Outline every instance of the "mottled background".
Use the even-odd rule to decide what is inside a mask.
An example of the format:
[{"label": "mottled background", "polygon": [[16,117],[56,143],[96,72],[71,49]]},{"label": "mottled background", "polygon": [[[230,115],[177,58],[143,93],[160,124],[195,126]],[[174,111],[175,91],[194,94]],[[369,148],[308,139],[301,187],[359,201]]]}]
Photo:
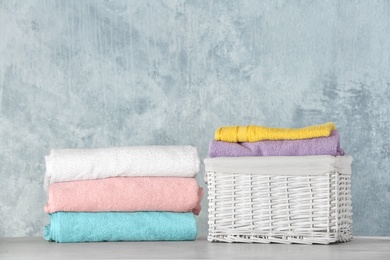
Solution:
[{"label": "mottled background", "polygon": [[[390,57],[390,1],[274,1],[48,1],[0,0],[0,236],[41,236],[48,218],[44,213],[45,194],[43,190],[44,158],[51,148],[99,147],[133,145],[193,145],[198,147],[201,158],[206,157],[209,142],[218,126],[255,124],[279,127],[298,127],[332,121],[340,128],[343,148],[356,159],[353,164],[353,179],[354,235],[390,236],[390,167],[389,163]],[[206,200],[203,200],[204,210],[198,221],[201,237],[206,236],[207,224]],[[197,176],[202,186],[204,170]]]}]

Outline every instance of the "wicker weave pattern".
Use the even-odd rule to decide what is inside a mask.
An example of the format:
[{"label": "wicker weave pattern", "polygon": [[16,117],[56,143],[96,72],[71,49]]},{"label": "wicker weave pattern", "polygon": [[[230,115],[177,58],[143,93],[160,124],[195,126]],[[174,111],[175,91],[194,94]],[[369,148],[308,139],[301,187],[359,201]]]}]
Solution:
[{"label": "wicker weave pattern", "polygon": [[242,174],[211,172],[206,172],[208,187],[209,213],[209,229],[208,240],[224,242],[275,243],[327,244],[335,242],[346,242],[352,240],[352,212],[350,186],[350,176],[334,171],[324,175],[302,176],[268,176],[252,174]]}]

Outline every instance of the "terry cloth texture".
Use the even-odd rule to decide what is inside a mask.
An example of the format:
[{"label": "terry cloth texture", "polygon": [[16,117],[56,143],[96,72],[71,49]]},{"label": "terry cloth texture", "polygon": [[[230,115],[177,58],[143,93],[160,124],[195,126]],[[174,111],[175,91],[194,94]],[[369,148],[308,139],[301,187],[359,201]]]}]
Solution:
[{"label": "terry cloth texture", "polygon": [[296,140],[320,137],[324,137],[329,136],[332,130],[337,129],[334,123],[329,122],[324,124],[305,127],[303,128],[275,128],[260,126],[251,125],[247,126],[228,126],[222,127],[216,130],[215,135],[215,140],[219,141],[232,142],[255,142],[265,140]]},{"label": "terry cloth texture", "polygon": [[199,166],[200,162],[196,148],[191,146],[134,146],[130,147],[119,147],[92,149],[67,149],[51,150],[50,155],[45,157],[46,164],[45,183],[45,191],[49,184],[57,182],[93,179],[100,179],[109,177],[130,176],[188,177],[194,177],[199,171]]},{"label": "terry cloth texture", "polygon": [[69,212],[58,212],[50,215],[51,223],[45,226],[45,232],[44,237],[46,240],[60,242],[90,242],[113,241],[138,241],[195,240],[197,233],[195,217],[192,213],[153,212],[110,212],[88,213],[81,212],[77,213]]},{"label": "terry cloth texture", "polygon": [[232,157],[255,156],[297,156],[320,155],[334,155],[332,156],[344,155],[344,151],[340,146],[340,137],[337,130],[332,130],[330,137],[323,137],[299,140],[283,140],[269,141],[249,142],[235,143],[212,140],[209,145],[209,157]]},{"label": "terry cloth texture", "polygon": [[203,188],[199,187],[196,179],[192,178],[164,177],[114,177],[104,179],[61,182],[49,185],[48,190],[48,201],[45,207],[45,213],[52,213],[60,211],[83,212],[116,211],[161,211],[184,212],[192,212],[198,216],[201,209],[200,201],[203,195]]}]

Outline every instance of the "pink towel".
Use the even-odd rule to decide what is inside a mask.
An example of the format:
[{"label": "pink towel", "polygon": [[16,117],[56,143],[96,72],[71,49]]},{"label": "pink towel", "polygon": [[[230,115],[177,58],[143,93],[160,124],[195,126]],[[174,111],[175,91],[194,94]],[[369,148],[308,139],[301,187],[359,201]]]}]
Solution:
[{"label": "pink towel", "polygon": [[49,185],[48,190],[48,201],[44,208],[46,213],[52,213],[60,211],[87,212],[112,211],[161,211],[184,212],[192,212],[196,215],[200,214],[201,207],[200,202],[203,196],[203,188],[199,187],[196,179],[192,178],[164,177],[115,177],[102,179],[60,182]]}]

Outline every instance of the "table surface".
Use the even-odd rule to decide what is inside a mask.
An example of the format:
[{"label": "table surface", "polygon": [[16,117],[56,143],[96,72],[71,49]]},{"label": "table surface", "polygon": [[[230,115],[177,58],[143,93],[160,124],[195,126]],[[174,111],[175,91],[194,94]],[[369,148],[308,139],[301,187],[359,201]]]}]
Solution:
[{"label": "table surface", "polygon": [[35,237],[29,237],[25,238],[0,238],[0,259],[261,259],[298,259],[300,260],[311,259],[319,260],[324,259],[330,259],[334,260],[339,259],[345,260],[350,259],[390,259],[390,237],[355,237],[351,242],[326,245],[304,245],[294,244],[290,245],[280,244],[274,244],[210,243],[202,239],[194,241],[182,242],[112,242],[90,243],[57,243],[44,241],[43,238]]}]

